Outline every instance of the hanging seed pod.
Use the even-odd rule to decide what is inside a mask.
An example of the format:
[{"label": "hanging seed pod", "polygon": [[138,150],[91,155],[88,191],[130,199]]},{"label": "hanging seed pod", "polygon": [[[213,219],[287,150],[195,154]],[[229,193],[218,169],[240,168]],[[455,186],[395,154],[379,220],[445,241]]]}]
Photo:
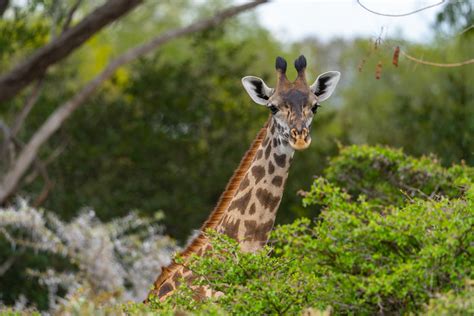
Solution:
[{"label": "hanging seed pod", "polygon": [[378,81],[381,77],[382,67],[382,63],[383,62],[379,61],[376,67],[376,69],[375,76]]},{"label": "hanging seed pod", "polygon": [[366,60],[365,58],[359,63],[358,67],[358,71],[359,73],[363,71],[362,70],[365,64]]},{"label": "hanging seed pod", "polygon": [[392,62],[392,64],[396,67],[398,67],[398,63],[400,50],[399,46],[397,46],[394,51]]}]

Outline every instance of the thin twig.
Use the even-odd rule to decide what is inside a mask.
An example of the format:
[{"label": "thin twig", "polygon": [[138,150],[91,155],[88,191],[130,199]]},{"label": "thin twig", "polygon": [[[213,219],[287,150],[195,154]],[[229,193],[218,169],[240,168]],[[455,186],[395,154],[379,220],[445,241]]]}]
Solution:
[{"label": "thin twig", "polygon": [[469,59],[461,62],[451,63],[440,63],[422,60],[414,57],[401,50],[400,53],[410,60],[420,64],[432,66],[449,68],[454,67],[458,67],[474,63],[474,59]]},{"label": "thin twig", "polygon": [[471,25],[465,28],[456,34],[455,35],[455,36],[459,36],[474,28],[474,24],[471,24]]},{"label": "thin twig", "polygon": [[357,0],[357,2],[361,7],[370,12],[374,14],[389,17],[401,17],[411,15],[420,12],[424,10],[438,6],[444,3],[446,1],[444,0],[443,0],[439,2],[422,8],[409,12],[401,14],[395,14],[381,13],[373,10],[367,7],[360,2],[360,0]]},{"label": "thin twig", "polygon": [[0,265],[0,276],[4,275],[11,267],[15,261],[17,257],[15,255],[10,257],[5,261],[5,262]]},{"label": "thin twig", "polygon": [[[59,146],[45,159],[41,162],[42,166],[45,168],[60,156],[64,151],[67,146],[66,142]],[[39,174],[37,169],[36,169],[26,176],[25,177],[24,184],[27,185],[31,184],[37,177]]]},{"label": "thin twig", "polygon": [[[38,174],[42,176],[44,183],[42,191],[33,203],[33,207],[37,207],[41,205],[46,199],[50,191],[53,186],[53,182],[51,180],[47,171],[46,165],[36,156],[33,164],[36,170],[33,172],[35,175],[31,182],[35,179]],[[24,149],[24,144],[18,139],[12,136],[10,137],[12,144],[20,149]]]},{"label": "thin twig", "polygon": [[72,21],[74,14],[80,5],[82,1],[83,0],[76,0],[75,4],[72,6],[68,13],[65,21],[63,25],[62,33],[63,33],[68,30]]},{"label": "thin twig", "polygon": [[33,88],[31,93],[26,100],[24,105],[22,109],[16,118],[13,125],[11,129],[11,137],[16,137],[22,126],[26,118],[35,104],[39,98],[41,90],[43,83],[43,78],[45,77],[40,77]]}]

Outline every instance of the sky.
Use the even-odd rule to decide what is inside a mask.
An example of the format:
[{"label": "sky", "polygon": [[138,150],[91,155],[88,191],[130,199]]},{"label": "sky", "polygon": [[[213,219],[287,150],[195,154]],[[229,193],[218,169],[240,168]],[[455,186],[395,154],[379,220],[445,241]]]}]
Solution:
[{"label": "sky", "polygon": [[[419,42],[428,41],[432,35],[430,30],[438,12],[445,6],[441,5],[404,17],[389,17],[381,16],[368,12],[359,5],[356,0],[275,0],[269,3],[259,6],[256,11],[262,25],[272,31],[281,40],[293,41],[309,36],[316,37],[323,41],[327,41],[335,37],[352,38],[359,36],[377,37],[383,29],[383,35],[387,37],[401,35],[406,39]],[[441,2],[440,0],[360,0],[364,5],[372,10],[383,13],[396,14],[406,13],[417,9]]]}]

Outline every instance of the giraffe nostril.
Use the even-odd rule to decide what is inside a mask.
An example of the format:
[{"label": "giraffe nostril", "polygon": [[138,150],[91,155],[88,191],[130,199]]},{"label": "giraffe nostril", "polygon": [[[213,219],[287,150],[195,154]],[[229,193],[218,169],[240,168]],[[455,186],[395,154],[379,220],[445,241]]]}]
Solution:
[{"label": "giraffe nostril", "polygon": [[305,138],[309,133],[308,129],[306,128],[302,128],[301,130],[294,128],[293,127],[290,131],[291,136],[296,139],[297,138],[301,137]]},{"label": "giraffe nostril", "polygon": [[295,138],[298,136],[298,133],[296,129],[294,128],[292,128],[290,132],[292,137]]}]

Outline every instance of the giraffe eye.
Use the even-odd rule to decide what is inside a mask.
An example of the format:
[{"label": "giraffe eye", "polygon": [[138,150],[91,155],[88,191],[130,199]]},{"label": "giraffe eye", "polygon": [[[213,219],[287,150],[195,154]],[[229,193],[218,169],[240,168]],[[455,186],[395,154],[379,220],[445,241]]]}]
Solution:
[{"label": "giraffe eye", "polygon": [[269,108],[272,113],[272,114],[276,114],[279,110],[275,105],[271,105],[267,108]]},{"label": "giraffe eye", "polygon": [[319,103],[315,103],[311,109],[312,112],[315,113],[317,112],[317,110],[320,106],[320,104]]}]

